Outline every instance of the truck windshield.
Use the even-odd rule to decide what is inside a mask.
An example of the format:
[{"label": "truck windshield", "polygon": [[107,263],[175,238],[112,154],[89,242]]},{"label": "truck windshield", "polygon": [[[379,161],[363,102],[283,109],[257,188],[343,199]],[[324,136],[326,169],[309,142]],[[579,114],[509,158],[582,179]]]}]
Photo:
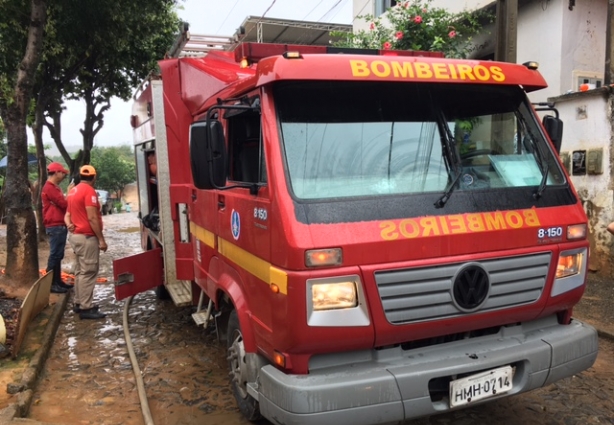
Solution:
[{"label": "truck windshield", "polygon": [[543,191],[554,185],[565,185],[564,176],[529,107],[524,93],[519,87],[460,84],[417,84],[346,82],[290,82],[278,84],[274,89],[289,180],[294,196],[300,199],[322,199],[436,192],[466,191],[528,187]]}]

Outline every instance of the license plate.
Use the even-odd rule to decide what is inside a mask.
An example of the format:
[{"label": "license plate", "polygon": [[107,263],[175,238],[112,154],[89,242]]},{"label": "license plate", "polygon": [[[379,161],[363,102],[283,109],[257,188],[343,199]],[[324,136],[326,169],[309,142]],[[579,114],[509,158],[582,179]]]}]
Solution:
[{"label": "license plate", "polygon": [[460,406],[507,392],[512,389],[513,369],[510,365],[503,367],[483,372],[450,382],[450,407]]}]

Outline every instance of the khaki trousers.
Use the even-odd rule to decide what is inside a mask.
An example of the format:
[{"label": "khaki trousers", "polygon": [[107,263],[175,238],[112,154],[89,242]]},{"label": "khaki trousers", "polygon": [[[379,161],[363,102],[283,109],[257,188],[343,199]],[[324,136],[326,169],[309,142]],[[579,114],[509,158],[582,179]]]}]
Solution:
[{"label": "khaki trousers", "polygon": [[93,304],[93,293],[96,282],[99,269],[99,243],[97,237],[78,234],[71,234],[69,238],[69,242],[76,256],[75,279],[75,303],[80,305],[81,310],[92,308]]}]

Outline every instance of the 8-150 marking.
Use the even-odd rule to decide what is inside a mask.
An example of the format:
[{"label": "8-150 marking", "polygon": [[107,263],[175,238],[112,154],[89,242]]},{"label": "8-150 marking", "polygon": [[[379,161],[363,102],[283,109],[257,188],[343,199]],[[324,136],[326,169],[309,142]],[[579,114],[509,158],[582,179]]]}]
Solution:
[{"label": "8-150 marking", "polygon": [[264,208],[256,208],[258,207],[254,208],[254,218],[256,218],[260,220],[267,220],[268,216],[267,210]]},{"label": "8-150 marking", "polygon": [[560,227],[540,228],[538,231],[538,238],[542,239],[545,238],[553,238],[562,237],[563,233],[563,228],[559,226]]}]

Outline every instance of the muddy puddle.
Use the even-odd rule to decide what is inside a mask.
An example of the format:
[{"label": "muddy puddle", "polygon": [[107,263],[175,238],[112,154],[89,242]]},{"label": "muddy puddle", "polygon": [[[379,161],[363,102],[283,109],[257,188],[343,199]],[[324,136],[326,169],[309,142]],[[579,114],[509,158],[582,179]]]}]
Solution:
[{"label": "muddy puddle", "polygon": [[[95,292],[95,302],[108,317],[93,321],[81,320],[72,311],[72,300],[64,315],[46,366],[46,370],[35,393],[29,417],[40,421],[69,425],[144,425],[132,368],[126,346],[122,323],[124,302],[115,301],[112,280],[112,259],[141,252],[136,213],[105,215],[105,237],[109,246],[108,252],[101,255],[101,277],[108,278],[109,283],[97,285]],[[228,385],[228,373],[225,349],[217,341],[213,328],[206,330],[195,325],[191,318],[192,308],[176,308],[171,301],[158,300],[152,290],[134,297],[129,312],[130,332],[143,377],[153,418],[156,425],[203,424],[219,425],[248,424],[239,413]],[[68,248],[64,268],[70,268],[73,260]]]}]

